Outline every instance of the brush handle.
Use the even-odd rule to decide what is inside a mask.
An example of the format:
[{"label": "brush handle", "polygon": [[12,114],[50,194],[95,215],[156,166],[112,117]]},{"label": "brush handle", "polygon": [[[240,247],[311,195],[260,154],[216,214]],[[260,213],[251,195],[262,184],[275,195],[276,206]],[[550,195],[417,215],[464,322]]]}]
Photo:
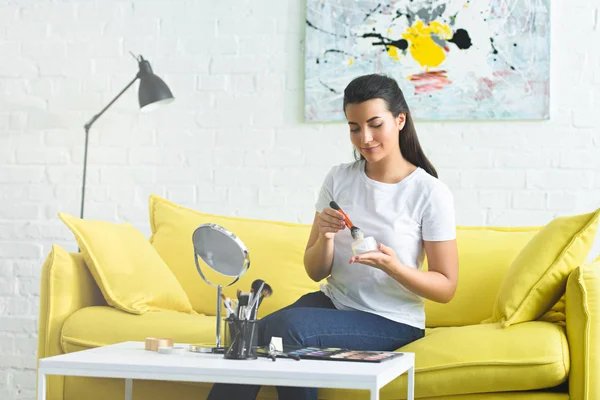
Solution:
[{"label": "brush handle", "polygon": [[329,204],[331,208],[332,208],[336,210],[341,211],[341,209],[339,205],[334,201],[332,199]]},{"label": "brush handle", "polygon": [[354,227],[353,223],[352,223],[347,215],[339,206],[335,201],[332,201],[328,204],[330,204],[330,207],[338,211],[342,214],[345,223],[348,228],[351,229]]},{"label": "brush handle", "polygon": [[246,319],[250,319],[253,317],[251,317],[254,312],[255,308],[258,303],[258,300],[265,284],[265,282],[263,281],[251,302],[250,302],[246,311]]}]

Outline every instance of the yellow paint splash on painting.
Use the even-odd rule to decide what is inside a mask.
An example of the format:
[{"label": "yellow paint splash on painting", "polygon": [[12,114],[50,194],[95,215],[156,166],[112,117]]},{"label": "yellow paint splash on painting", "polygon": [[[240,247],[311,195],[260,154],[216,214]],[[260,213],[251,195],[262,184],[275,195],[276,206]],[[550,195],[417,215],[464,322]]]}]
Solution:
[{"label": "yellow paint splash on painting", "polygon": [[426,26],[420,19],[414,25],[408,28],[402,36],[410,43],[409,50],[413,58],[423,67],[435,67],[441,64],[446,58],[443,48],[432,39],[432,35],[435,35],[441,39],[448,40],[452,38],[452,32],[449,26],[436,21],[433,21]]},{"label": "yellow paint splash on painting", "polygon": [[393,60],[398,61],[399,61],[400,57],[399,56],[398,48],[394,46],[388,46],[388,51],[387,49],[388,54]]}]

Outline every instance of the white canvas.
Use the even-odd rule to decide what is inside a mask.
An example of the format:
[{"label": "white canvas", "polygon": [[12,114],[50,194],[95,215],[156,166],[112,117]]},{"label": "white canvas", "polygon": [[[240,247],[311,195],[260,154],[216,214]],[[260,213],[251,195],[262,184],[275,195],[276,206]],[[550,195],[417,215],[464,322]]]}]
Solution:
[{"label": "white canvas", "polygon": [[415,119],[434,120],[543,119],[549,118],[549,0],[488,0],[480,1],[458,0],[411,0],[381,2],[376,0],[307,0],[305,67],[305,117],[307,121],[344,121],[342,106],[343,90],[353,77],[371,73],[382,73],[397,79]]}]

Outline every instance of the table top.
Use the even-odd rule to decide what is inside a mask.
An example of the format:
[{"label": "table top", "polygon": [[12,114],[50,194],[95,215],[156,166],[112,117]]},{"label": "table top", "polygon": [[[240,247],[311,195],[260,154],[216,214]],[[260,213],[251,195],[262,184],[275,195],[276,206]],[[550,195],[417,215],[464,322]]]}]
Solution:
[{"label": "table top", "polygon": [[[126,342],[112,345],[40,359],[38,367],[47,374],[126,378],[135,379],[153,379],[210,382],[243,383],[273,385],[291,383],[300,386],[304,382],[312,387],[365,388],[375,385],[381,387],[414,366],[414,353],[405,353],[399,357],[379,363],[319,360],[298,360],[279,358],[274,362],[264,356],[253,360],[235,360],[225,359],[222,354],[195,353],[187,351],[182,354],[162,354],[144,349],[144,342]],[[185,344],[174,344],[178,346],[189,346]]]}]

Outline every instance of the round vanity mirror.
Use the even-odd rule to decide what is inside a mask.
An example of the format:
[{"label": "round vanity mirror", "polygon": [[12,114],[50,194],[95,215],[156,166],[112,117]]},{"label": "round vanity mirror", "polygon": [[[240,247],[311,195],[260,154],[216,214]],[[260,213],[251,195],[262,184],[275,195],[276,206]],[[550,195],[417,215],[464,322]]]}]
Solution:
[{"label": "round vanity mirror", "polygon": [[[223,275],[237,278],[227,286],[231,285],[245,273],[250,264],[249,251],[241,240],[231,232],[221,226],[214,224],[202,224],[194,231],[192,239],[194,246],[195,255],[201,258],[204,263],[215,271]],[[199,273],[206,282],[214,286],[218,286],[207,280],[200,267],[196,257],[196,265]]]},{"label": "round vanity mirror", "polygon": [[204,264],[213,270],[222,275],[233,278],[226,286],[234,284],[246,272],[250,265],[250,260],[249,251],[241,240],[231,232],[223,227],[216,224],[202,224],[196,228],[192,236],[194,251],[194,257],[197,270],[204,281],[217,288],[216,311],[216,347],[209,350],[213,352],[218,352],[224,350],[221,346],[221,315],[222,291],[223,285],[214,283],[207,279],[206,274],[202,270],[201,263],[197,260],[200,258]]}]

